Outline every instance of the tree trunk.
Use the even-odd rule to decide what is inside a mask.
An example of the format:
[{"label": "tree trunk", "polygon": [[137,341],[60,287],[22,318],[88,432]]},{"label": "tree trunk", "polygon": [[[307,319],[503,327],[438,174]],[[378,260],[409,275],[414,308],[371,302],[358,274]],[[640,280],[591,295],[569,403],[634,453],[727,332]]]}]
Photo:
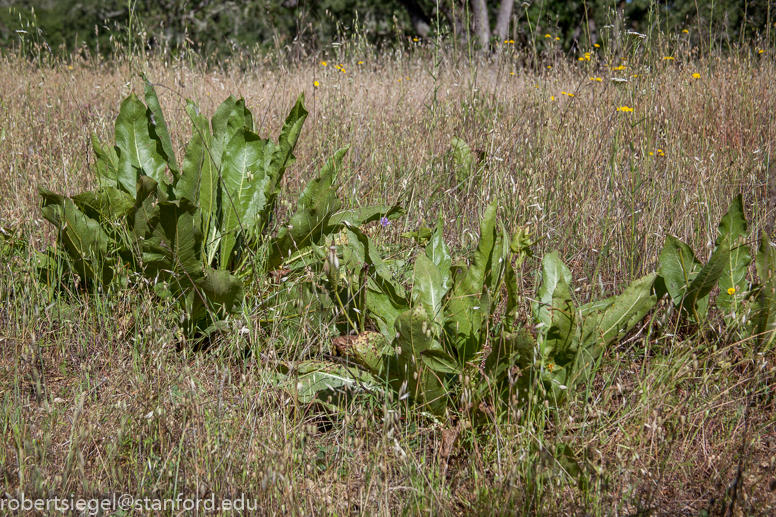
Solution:
[{"label": "tree trunk", "polygon": [[500,43],[508,39],[509,31],[509,26],[512,15],[514,0],[501,0],[500,6],[497,18],[495,30],[494,32]]},{"label": "tree trunk", "polygon": [[473,27],[475,35],[479,43],[480,49],[482,51],[487,51],[489,46],[490,34],[490,29],[487,6],[485,0],[472,0]]}]

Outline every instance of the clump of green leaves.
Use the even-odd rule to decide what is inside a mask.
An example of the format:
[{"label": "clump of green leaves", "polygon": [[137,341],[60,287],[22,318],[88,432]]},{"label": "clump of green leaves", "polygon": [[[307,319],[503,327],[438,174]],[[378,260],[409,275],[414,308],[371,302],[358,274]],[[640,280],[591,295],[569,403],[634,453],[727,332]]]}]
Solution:
[{"label": "clump of green leaves", "polygon": [[194,131],[179,165],[154,87],[145,80],[145,105],[133,92],[123,101],[115,126],[115,145],[110,146],[93,139],[99,189],[68,198],[39,187],[44,217],[58,229],[58,247],[38,257],[39,270],[52,283],[68,272],[87,284],[104,287],[113,283],[123,269],[147,280],[159,296],[176,301],[182,310],[183,327],[190,336],[211,331],[229,316],[241,312],[244,295],[243,280],[282,266],[290,257],[303,255],[305,248],[322,241],[329,234],[340,231],[345,223],[355,226],[383,215],[389,210],[378,207],[355,213],[340,211],[341,203],[336,195],[336,176],[347,148],[337,152],[306,187],[289,222],[273,237],[268,235],[282,176],[295,160],[293,152],[307,114],[301,96],[290,111],[276,143],[255,133],[252,114],[242,99],[231,96],[220,105],[209,124],[192,100],[185,105]]},{"label": "clump of green leaves", "polygon": [[760,347],[773,343],[776,320],[774,316],[776,281],[773,277],[776,270],[774,249],[768,235],[763,233],[755,261],[760,284],[747,278],[752,258],[747,242],[749,238],[748,225],[744,214],[742,197],[740,193],[731,203],[727,212],[720,221],[714,248],[706,264],[698,260],[690,247],[672,236],[668,236],[660,255],[661,269],[656,284],[659,294],[667,293],[674,304],[690,322],[699,323],[706,319],[710,306],[710,295],[716,284],[720,287],[715,302],[729,330],[736,333],[739,339],[754,337]]},{"label": "clump of green leaves", "polygon": [[[364,330],[357,336],[335,343],[338,352],[356,362],[376,378],[385,381],[401,398],[409,398],[438,416],[444,416],[450,407],[460,410],[479,409],[479,401],[509,402],[515,397],[524,401],[536,393],[558,405],[564,400],[566,391],[583,373],[589,372],[602,350],[631,329],[654,305],[656,298],[652,293],[653,274],[637,280],[619,296],[577,308],[571,297],[571,273],[556,253],[547,254],[542,261],[542,282],[534,306],[532,321],[518,321],[518,309],[520,292],[512,262],[521,265],[534,243],[526,229],[519,229],[512,238],[496,216],[496,205],[492,203],[486,210],[481,223],[479,241],[470,262],[454,261],[442,237],[442,219],[426,240],[425,250],[416,257],[410,292],[392,278],[370,239],[358,230],[346,230],[347,241],[341,245],[345,275],[359,267],[366,267],[372,274],[359,285],[359,293],[353,293],[345,286],[338,287],[341,298],[354,301],[353,318],[367,318],[375,331]],[[506,296],[506,314],[498,319],[498,311],[505,292]],[[488,344],[492,351],[484,357]],[[470,389],[471,379],[477,380]]]}]

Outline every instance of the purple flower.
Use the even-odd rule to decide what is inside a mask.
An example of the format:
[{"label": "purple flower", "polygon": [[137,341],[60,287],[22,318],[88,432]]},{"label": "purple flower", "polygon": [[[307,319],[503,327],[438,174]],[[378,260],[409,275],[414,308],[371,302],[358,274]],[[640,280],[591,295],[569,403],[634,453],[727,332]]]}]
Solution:
[{"label": "purple flower", "polygon": [[384,228],[388,227],[390,224],[390,222],[388,218],[384,216],[382,218],[381,216],[380,223],[383,228]]}]

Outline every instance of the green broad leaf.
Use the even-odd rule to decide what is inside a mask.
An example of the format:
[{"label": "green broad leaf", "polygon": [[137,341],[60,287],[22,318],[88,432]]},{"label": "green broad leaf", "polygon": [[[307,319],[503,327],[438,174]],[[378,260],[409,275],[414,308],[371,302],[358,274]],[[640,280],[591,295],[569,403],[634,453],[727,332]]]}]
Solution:
[{"label": "green broad leaf", "polygon": [[406,232],[402,233],[402,237],[411,239],[415,240],[419,244],[423,244],[430,240],[433,234],[432,230],[427,227],[421,227],[416,231]]},{"label": "green broad leaf", "polygon": [[669,234],[659,257],[661,265],[661,274],[664,280],[666,289],[674,304],[678,306],[682,303],[690,285],[704,265],[695,257],[692,248]]},{"label": "green broad leaf", "polygon": [[559,444],[556,448],[555,460],[565,474],[569,476],[583,490],[587,485],[587,480],[583,470],[576,459],[573,451],[569,445],[565,444]]},{"label": "green broad leaf", "polygon": [[[118,169],[119,166],[118,147],[106,145],[102,145],[96,135],[92,135],[92,146],[95,154],[98,184],[103,187],[109,187],[120,188],[119,174]],[[131,194],[133,190],[124,190]]]},{"label": "green broad leaf", "polygon": [[220,229],[221,238],[220,245],[220,269],[233,269],[239,250],[235,248],[241,235],[244,237],[248,227],[253,228],[266,205],[269,176],[262,168],[269,141],[260,139],[258,135],[245,129],[238,129],[223,152],[221,172],[223,183],[223,192],[221,200],[222,214]]},{"label": "green broad leaf", "polygon": [[452,279],[453,285],[446,311],[448,316],[445,330],[457,350],[461,361],[466,362],[481,350],[481,330],[483,323],[483,319],[481,295],[487,287],[485,281],[489,274],[497,236],[496,229],[496,202],[494,201],[486,210],[481,223],[479,244],[470,267],[455,265],[451,267],[453,272]]},{"label": "green broad leaf", "polygon": [[720,291],[716,299],[717,308],[728,318],[734,313],[740,313],[746,287],[746,275],[752,259],[749,249],[745,242],[748,234],[747,223],[743,209],[742,197],[740,193],[731,203],[728,211],[722,219],[718,228],[719,234],[716,241],[716,247],[719,248],[724,246],[729,248],[728,260],[719,279]]},{"label": "green broad leaf", "polygon": [[514,332],[502,332],[498,339],[494,340],[493,348],[486,358],[484,366],[484,371],[489,378],[499,381],[504,380],[508,370],[516,366],[522,369],[526,369],[533,365],[538,356],[539,351],[534,336],[524,327]]},{"label": "green broad leaf", "polygon": [[575,373],[577,382],[589,379],[596,363],[608,346],[620,339],[637,325],[655,305],[659,298],[654,292],[654,283],[659,278],[656,272],[633,281],[621,294],[581,306],[579,311],[582,319],[580,345],[576,360]]},{"label": "green broad leaf", "polygon": [[553,293],[551,305],[547,306],[545,314],[549,318],[545,323],[547,327],[542,329],[540,343],[541,354],[545,361],[549,360],[556,365],[565,366],[572,362],[578,349],[577,323],[577,314],[570,293],[569,288],[563,275],[559,275]]},{"label": "green broad leaf", "polygon": [[272,170],[276,172],[277,176],[273,178],[275,186],[277,185],[282,177],[286,168],[294,163],[295,159],[293,153],[308,113],[304,106],[304,94],[301,94],[286,119],[278,140],[278,151],[273,155]]},{"label": "green broad leaf", "polygon": [[757,310],[754,316],[754,328],[761,351],[770,347],[776,337],[776,250],[767,235],[763,232],[760,246],[756,258],[756,266],[761,285],[757,299]]},{"label": "green broad leaf", "polygon": [[212,132],[213,138],[210,153],[217,169],[221,168],[221,157],[228,144],[237,132],[244,129],[253,132],[252,116],[245,105],[244,99],[238,99],[231,94],[227,99],[220,104],[216,111],[212,119]]},{"label": "green broad leaf", "polygon": [[[493,249],[490,260],[490,265],[486,275],[485,282],[490,292],[496,296],[500,295],[503,280],[506,267],[510,257],[510,244],[507,231],[502,222],[499,220],[499,231],[496,231]],[[494,302],[498,304],[498,297]]]},{"label": "green broad leaf", "polygon": [[451,137],[451,144],[453,152],[453,158],[455,163],[459,168],[470,169],[473,163],[473,154],[468,144],[463,140],[457,137]]},{"label": "green broad leaf", "polygon": [[683,308],[695,317],[696,321],[705,316],[708,308],[708,297],[710,292],[713,288],[724,271],[725,267],[729,265],[730,249],[728,244],[725,242],[715,249],[708,261],[694,277],[689,286],[684,298]]},{"label": "green broad leaf", "polygon": [[114,260],[109,258],[108,253],[110,238],[103,230],[98,222],[81,212],[72,200],[40,187],[38,187],[39,194],[42,198],[42,213],[45,219],[58,229],[58,239],[68,255],[75,271],[84,278],[100,282],[104,285],[110,283],[114,274],[112,264]]},{"label": "green broad leaf", "polygon": [[505,279],[507,294],[507,302],[506,311],[504,317],[504,322],[505,328],[508,333],[513,331],[515,320],[519,306],[518,304],[519,296],[519,287],[517,283],[517,278],[514,269],[509,261],[507,263]]},{"label": "green broad leaf", "polygon": [[395,334],[394,329],[396,318],[409,308],[406,294],[402,286],[394,280],[390,272],[384,263],[373,241],[356,227],[344,230],[348,242],[343,248],[343,268],[351,270],[360,270],[365,264],[369,267],[367,285],[366,308],[380,331],[388,340],[393,340]]},{"label": "green broad leaf", "polygon": [[425,366],[426,366],[438,374],[457,374],[461,372],[461,368],[453,357],[443,350],[439,349],[429,349],[421,354],[421,358]]},{"label": "green broad leaf", "polygon": [[549,327],[551,323],[551,309],[556,290],[559,283],[564,282],[566,286],[570,285],[572,280],[572,276],[570,271],[567,266],[563,263],[557,251],[545,255],[542,260],[542,283],[539,288],[538,293],[538,303],[534,304],[534,316],[537,322],[544,324],[545,329]]},{"label": "green broad leaf", "polygon": [[134,205],[134,198],[122,190],[112,187],[104,187],[96,191],[90,191],[77,195],[72,198],[76,206],[88,217],[97,221],[111,222],[115,222],[123,218],[130,212]]},{"label": "green broad leaf", "polygon": [[277,146],[269,140],[265,154],[266,160],[263,169],[268,179],[266,183],[266,189],[263,195],[266,200],[264,208],[257,219],[257,223],[253,227],[257,231],[261,231],[263,225],[269,220],[274,209],[280,183],[287,168],[295,162],[294,150],[308,113],[303,104],[305,94],[301,94],[285,121],[284,125],[279,136]]},{"label": "green broad leaf", "polygon": [[145,99],[152,116],[151,117],[152,126],[149,130],[155,134],[155,138],[160,142],[164,157],[175,181],[180,173],[172,142],[170,137],[165,119],[156,93],[153,85],[143,74]]},{"label": "green broad leaf", "polygon": [[376,383],[370,375],[355,368],[348,368],[324,361],[310,360],[298,364],[284,367],[289,389],[296,392],[297,400],[303,404],[319,403],[330,411],[339,411],[346,407],[349,401],[359,392],[372,391]]},{"label": "green broad leaf", "polygon": [[[399,314],[395,323],[396,336],[392,344],[397,354],[395,370],[391,371],[388,367],[388,376],[395,390],[400,391],[405,383],[407,391],[415,402],[426,407],[434,414],[439,416],[444,415],[448,400],[447,393],[443,381],[445,372],[432,370],[423,359],[424,355],[436,354],[437,359],[445,354],[445,350],[435,338],[431,330],[432,322],[422,305]],[[434,359],[428,359],[433,363]],[[447,361],[437,361],[442,363]]]},{"label": "green broad leaf", "polygon": [[214,315],[223,316],[227,314],[237,314],[241,312],[244,298],[244,289],[242,281],[227,271],[205,267],[203,276],[197,276],[194,287],[189,297],[191,301],[191,318],[196,322]]},{"label": "green broad leaf", "polygon": [[[413,303],[420,303],[431,317],[439,328],[444,323],[443,306],[444,298],[447,292],[442,274],[432,260],[424,254],[417,255],[414,267],[413,289],[412,294]],[[446,273],[449,275],[449,269]]]},{"label": "green broad leaf", "polygon": [[[652,287],[657,274],[651,273],[634,281],[619,295],[613,298],[612,303],[602,310],[602,317],[598,327],[597,343],[607,346],[622,337],[639,323],[654,306],[658,300],[652,292]],[[583,342],[584,347],[589,345]]]},{"label": "green broad leaf", "polygon": [[436,227],[425,249],[425,254],[431,261],[435,265],[441,276],[441,288],[446,291],[452,287],[450,269],[452,262],[450,251],[443,238],[443,218],[440,213]]},{"label": "green broad leaf", "polygon": [[335,179],[341,168],[342,159],[349,148],[343,148],[338,151],[324,164],[318,177],[308,183],[298,200],[296,212],[291,218],[288,224],[281,228],[276,239],[270,243],[270,255],[266,265],[268,270],[279,268],[289,255],[302,250],[307,247],[313,242],[318,245],[327,234],[327,230],[335,231],[336,226],[330,224],[330,218],[341,208],[341,203],[336,194]]},{"label": "green broad leaf", "polygon": [[120,188],[131,194],[134,193],[135,186],[140,176],[145,175],[150,177],[158,183],[166,184],[165,170],[167,166],[167,161],[163,153],[161,141],[156,133],[151,118],[151,111],[132,93],[122,104],[115,125],[115,132],[116,146],[119,150],[118,155],[118,181]]},{"label": "green broad leaf", "polygon": [[205,263],[211,264],[218,248],[217,244],[219,235],[217,229],[219,210],[218,198],[220,178],[221,149],[216,147],[207,120],[192,101],[187,101],[186,110],[192,122],[192,136],[186,147],[181,174],[174,186],[175,197],[179,199],[186,198],[198,205],[202,212],[202,228],[205,250]]},{"label": "green broad leaf", "polygon": [[387,218],[390,222],[405,214],[401,207],[395,206],[379,205],[355,209],[340,211],[331,216],[327,223],[326,234],[330,234],[340,229],[345,226],[352,227],[359,227],[365,224],[378,221],[383,217]]}]

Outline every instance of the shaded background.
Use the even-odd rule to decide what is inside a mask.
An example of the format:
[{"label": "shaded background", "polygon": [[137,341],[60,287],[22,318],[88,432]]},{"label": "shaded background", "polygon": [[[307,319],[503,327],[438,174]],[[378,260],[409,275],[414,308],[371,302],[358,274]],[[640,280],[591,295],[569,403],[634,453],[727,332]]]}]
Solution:
[{"label": "shaded background", "polygon": [[[335,42],[354,37],[377,46],[395,44],[405,39],[431,37],[441,34],[459,43],[482,47],[483,36],[491,47],[503,36],[520,45],[536,44],[540,51],[547,33],[567,51],[585,48],[606,38],[608,29],[624,28],[644,32],[659,29],[667,33],[689,29],[698,42],[708,41],[709,35],[724,46],[768,36],[773,23],[768,0],[711,0],[654,2],[639,0],[614,2],[605,0],[512,2],[447,0],[441,3],[428,0],[287,0],[283,1],[251,0],[36,0],[0,0],[0,46],[5,49],[21,46],[23,40],[41,43],[56,54],[69,53],[78,48],[107,55],[115,51],[117,41],[127,42],[127,28],[131,26],[135,41],[149,48],[167,48],[173,51],[188,48],[207,54],[223,56],[236,51],[270,51],[291,45],[298,52],[308,53]],[[483,35],[478,34],[476,15],[483,6],[489,22]],[[500,17],[502,7],[509,12]]]}]

